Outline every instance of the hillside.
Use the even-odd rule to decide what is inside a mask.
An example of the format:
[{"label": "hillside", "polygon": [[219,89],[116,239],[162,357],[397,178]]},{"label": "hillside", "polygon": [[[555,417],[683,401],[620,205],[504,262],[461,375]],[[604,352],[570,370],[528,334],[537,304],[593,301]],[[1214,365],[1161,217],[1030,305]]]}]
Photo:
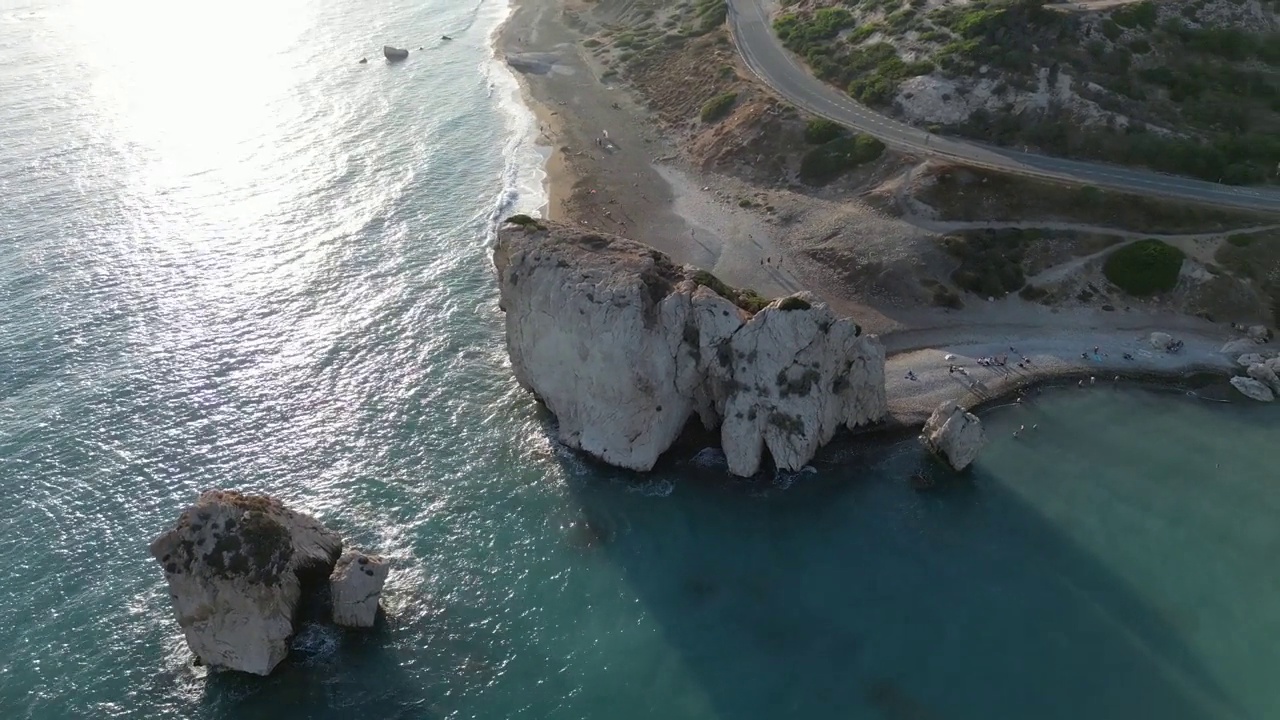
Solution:
[{"label": "hillside", "polygon": [[775,18],[774,28],[784,45],[804,58],[818,76],[847,90],[855,99],[927,128],[1060,155],[1107,160],[1235,184],[1275,182],[1280,170],[1280,0],[1173,0],[1156,4],[1149,0],[1092,11],[1077,3],[1050,5],[1040,0],[795,0]]}]

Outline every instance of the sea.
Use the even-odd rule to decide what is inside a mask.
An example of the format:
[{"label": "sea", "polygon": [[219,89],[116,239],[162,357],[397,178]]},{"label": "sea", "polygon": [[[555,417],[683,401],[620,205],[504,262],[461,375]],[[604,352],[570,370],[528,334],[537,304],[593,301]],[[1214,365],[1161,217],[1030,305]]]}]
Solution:
[{"label": "sea", "polygon": [[[970,473],[947,474],[909,438],[838,441],[802,473],[733,480],[715,450],[683,451],[648,476],[602,468],[555,443],[551,419],[511,378],[489,252],[496,219],[543,208],[543,152],[515,81],[493,54],[493,34],[510,12],[504,0],[0,0],[0,718],[288,718],[610,720],[1280,718],[1280,489],[1277,409],[1133,387],[1053,389],[984,415],[992,441]],[[173,617],[162,573],[146,547],[202,489],[266,491],[321,518],[354,545],[393,558],[383,622],[367,633],[305,623],[278,672],[265,679],[195,667]],[[389,65],[380,54],[386,42],[411,49],[407,61]],[[908,478],[921,471],[938,480],[931,492],[914,491]]]}]

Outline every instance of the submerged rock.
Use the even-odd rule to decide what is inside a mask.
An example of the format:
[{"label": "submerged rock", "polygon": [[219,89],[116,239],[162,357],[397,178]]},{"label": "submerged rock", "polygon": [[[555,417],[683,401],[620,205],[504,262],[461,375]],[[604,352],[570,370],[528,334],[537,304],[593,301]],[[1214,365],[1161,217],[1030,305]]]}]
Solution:
[{"label": "submerged rock", "polygon": [[370,555],[349,549],[338,561],[329,579],[332,604],[333,619],[336,624],[349,627],[370,627],[374,625],[379,607],[381,592],[390,569],[389,563],[380,556]]},{"label": "submerged rock", "polygon": [[937,408],[926,423],[920,438],[924,446],[947,461],[950,466],[957,471],[962,470],[973,462],[986,441],[985,431],[979,418],[961,407],[956,400],[948,400]]},{"label": "submerged rock", "polygon": [[289,510],[273,498],[230,491],[208,491],[182,513],[174,527],[161,535],[150,544],[150,551],[164,569],[177,619],[193,653],[204,664],[266,676],[287,654],[304,581],[325,578],[341,552],[341,538],[308,515]]},{"label": "submerged rock", "polygon": [[494,253],[500,284],[500,305],[506,312],[507,345],[516,379],[538,396],[557,417],[559,440],[615,466],[649,471],[695,413],[709,430],[719,427],[729,472],[747,477],[759,470],[765,448],[779,469],[800,470],[841,426],[850,428],[879,420],[886,412],[883,345],[873,336],[863,336],[859,327],[805,292],[774,301],[753,314],[734,302],[750,306],[755,296],[727,287],[707,273],[674,265],[667,256],[646,246],[615,236],[580,232],[571,227],[521,217],[501,229]]},{"label": "submerged rock", "polygon": [[1238,376],[1230,379],[1230,384],[1243,394],[1252,399],[1264,402],[1271,402],[1275,399],[1275,395],[1268,385],[1258,380],[1248,377]]}]

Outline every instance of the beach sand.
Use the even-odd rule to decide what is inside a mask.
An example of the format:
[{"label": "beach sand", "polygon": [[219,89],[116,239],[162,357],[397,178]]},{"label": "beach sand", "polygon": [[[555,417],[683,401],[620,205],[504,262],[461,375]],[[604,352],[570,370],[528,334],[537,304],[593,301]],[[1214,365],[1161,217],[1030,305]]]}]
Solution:
[{"label": "beach sand", "polygon": [[656,119],[615,82],[602,80],[604,68],[596,66],[581,52],[582,34],[573,29],[563,15],[565,0],[518,0],[498,39],[498,56],[509,60],[543,133],[541,143],[552,149],[546,170],[549,219],[576,223],[586,228],[616,233],[655,247],[680,262],[708,269],[732,285],[752,288],[768,296],[786,295],[804,287],[782,262],[783,250],[772,242],[773,232],[759,214],[736,207],[733,193],[724,187],[733,180],[703,176],[681,163],[676,146],[659,132]]}]

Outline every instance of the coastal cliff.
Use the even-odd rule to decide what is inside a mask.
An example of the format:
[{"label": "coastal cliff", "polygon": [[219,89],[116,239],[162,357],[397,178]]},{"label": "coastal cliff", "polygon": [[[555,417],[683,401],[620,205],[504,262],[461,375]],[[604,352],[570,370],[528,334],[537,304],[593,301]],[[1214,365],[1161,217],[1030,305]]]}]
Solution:
[{"label": "coastal cliff", "polygon": [[805,292],[766,303],[752,294],[727,287],[707,273],[673,263],[666,255],[636,242],[600,233],[583,233],[570,226],[518,217],[502,226],[494,252],[511,361],[518,383],[535,393],[557,417],[559,440],[615,466],[648,471],[696,413],[707,429],[719,428],[730,472],[747,477],[759,469],[766,449],[778,469],[798,470],[843,426],[850,428],[879,420],[886,412],[883,345],[848,318],[837,318],[828,306]]}]

